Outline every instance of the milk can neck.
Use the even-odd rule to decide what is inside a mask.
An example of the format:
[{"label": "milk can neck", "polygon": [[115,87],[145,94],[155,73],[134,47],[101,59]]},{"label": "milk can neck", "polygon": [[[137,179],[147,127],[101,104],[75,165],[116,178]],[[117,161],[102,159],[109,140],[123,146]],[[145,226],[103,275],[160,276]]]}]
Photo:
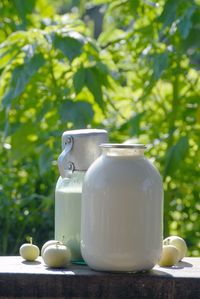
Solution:
[{"label": "milk can neck", "polygon": [[108,156],[143,156],[146,148],[146,146],[142,144],[116,144],[108,143],[106,144],[101,144],[100,146],[102,149],[102,153]]}]

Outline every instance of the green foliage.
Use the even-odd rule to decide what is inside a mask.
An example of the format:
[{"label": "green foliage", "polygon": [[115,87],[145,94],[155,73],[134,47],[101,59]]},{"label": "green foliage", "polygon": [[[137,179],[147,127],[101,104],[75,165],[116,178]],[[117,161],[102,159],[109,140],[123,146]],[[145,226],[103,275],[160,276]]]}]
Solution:
[{"label": "green foliage", "polygon": [[162,174],[165,194],[164,219],[165,235],[178,234],[185,238],[190,248],[190,255],[198,255],[200,251],[199,236],[200,226],[197,220],[200,208],[199,201],[200,187],[199,180],[200,108],[199,104],[200,90],[199,68],[200,54],[199,50],[200,6],[198,1],[173,0],[163,0],[158,2],[144,1],[96,0],[90,1],[90,6],[100,5],[104,10],[103,29],[97,40],[92,39],[92,32],[81,19],[83,12],[88,10],[80,3],[79,12],[72,13],[68,7],[68,14],[61,15],[55,11],[62,11],[58,1],[55,8],[52,1],[34,0],[30,1],[4,0],[0,4],[0,96],[1,100],[0,113],[0,134],[2,145],[0,149],[2,174],[0,180],[0,229],[2,237],[0,244],[1,254],[15,254],[20,244],[27,235],[32,235],[35,241],[40,244],[53,237],[54,207],[54,191],[58,173],[56,162],[60,149],[60,140],[62,132],[69,129],[104,126],[109,132],[112,142],[123,142],[127,140],[148,144],[147,156],[151,157]]},{"label": "green foliage", "polygon": [[8,107],[10,104],[12,100],[21,95],[24,90],[26,86],[29,82],[32,76],[34,76],[38,70],[45,62],[45,61],[41,53],[39,53],[30,58],[31,57],[27,57],[26,62],[26,64],[17,66],[13,71],[11,79],[9,83],[9,86],[3,97],[2,102],[4,106],[4,107]]},{"label": "green foliage", "polygon": [[171,147],[170,148],[167,153],[164,172],[163,174],[164,178],[167,176],[173,176],[179,168],[182,162],[186,157],[188,153],[189,147],[188,141],[188,137],[184,136],[185,137],[181,137],[176,144]]}]

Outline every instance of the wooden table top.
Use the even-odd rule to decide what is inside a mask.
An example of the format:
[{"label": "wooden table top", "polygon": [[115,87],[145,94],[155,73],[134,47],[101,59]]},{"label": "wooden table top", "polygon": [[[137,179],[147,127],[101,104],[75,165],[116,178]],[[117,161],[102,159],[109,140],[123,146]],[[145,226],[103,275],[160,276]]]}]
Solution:
[{"label": "wooden table top", "polygon": [[176,266],[169,268],[162,268],[156,265],[151,271],[143,273],[114,273],[93,271],[85,265],[71,265],[65,269],[51,269],[45,266],[40,256],[35,262],[30,262],[24,261],[20,256],[0,256],[0,298],[93,298],[127,298],[156,298],[163,299],[168,298],[183,299],[187,298],[196,299],[200,299],[200,258],[185,258]]},{"label": "wooden table top", "polygon": [[200,278],[200,258],[185,258],[175,266],[171,267],[159,267],[157,264],[151,271],[144,273],[115,273],[95,271],[91,269],[85,265],[70,265],[65,269],[58,269],[48,268],[44,263],[40,256],[36,261],[32,262],[25,261],[19,256],[0,256],[0,276],[4,273],[15,274],[24,274],[57,275],[64,275],[68,276],[71,275],[90,275],[95,276],[104,275],[135,275],[139,276],[142,275],[155,277],[160,276],[168,277],[171,276],[175,278],[181,278],[179,277],[188,278]]}]

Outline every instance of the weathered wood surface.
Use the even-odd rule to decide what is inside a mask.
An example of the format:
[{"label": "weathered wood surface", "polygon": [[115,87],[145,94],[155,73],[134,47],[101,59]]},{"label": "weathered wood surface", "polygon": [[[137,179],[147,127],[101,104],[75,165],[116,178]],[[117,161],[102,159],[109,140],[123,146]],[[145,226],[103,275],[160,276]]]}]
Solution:
[{"label": "weathered wood surface", "polygon": [[163,268],[156,266],[150,271],[146,273],[118,273],[96,272],[83,265],[72,265],[67,269],[50,269],[45,266],[41,258],[32,263],[23,261],[22,257],[0,257],[0,298],[23,298],[27,299],[32,298],[86,298],[125,299],[133,298],[137,299],[141,298],[154,299],[200,299],[200,258],[186,258],[175,267],[169,268]]}]

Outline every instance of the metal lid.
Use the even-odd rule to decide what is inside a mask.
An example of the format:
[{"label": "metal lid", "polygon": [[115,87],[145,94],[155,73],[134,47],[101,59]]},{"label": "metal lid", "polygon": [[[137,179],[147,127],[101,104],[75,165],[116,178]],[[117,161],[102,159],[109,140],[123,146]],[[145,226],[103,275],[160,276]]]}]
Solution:
[{"label": "metal lid", "polygon": [[86,171],[93,162],[95,160],[100,156],[101,152],[99,145],[105,142],[108,142],[108,134],[106,130],[96,129],[84,129],[80,130],[73,130],[65,131],[62,136],[62,152],[58,159],[58,165],[61,177],[68,177],[74,170],[81,171]]}]

